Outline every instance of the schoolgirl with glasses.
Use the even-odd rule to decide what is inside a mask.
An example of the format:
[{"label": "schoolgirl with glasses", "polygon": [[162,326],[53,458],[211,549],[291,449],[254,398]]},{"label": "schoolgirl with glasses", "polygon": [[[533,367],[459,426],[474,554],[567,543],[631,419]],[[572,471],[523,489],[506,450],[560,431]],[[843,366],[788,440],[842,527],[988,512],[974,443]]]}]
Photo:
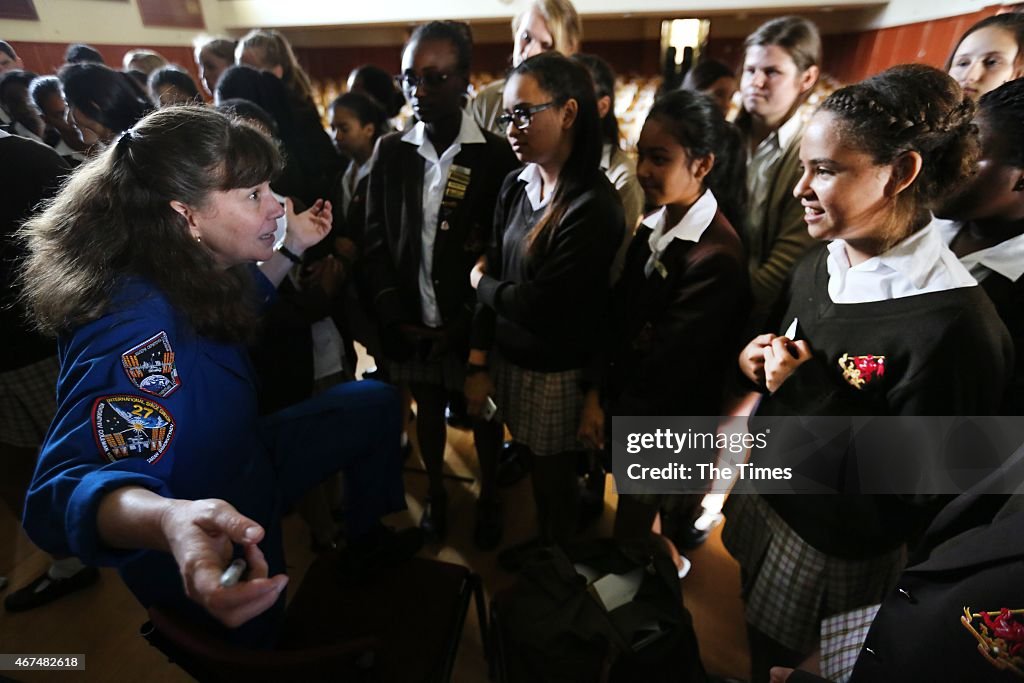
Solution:
[{"label": "schoolgirl with glasses", "polygon": [[[470,413],[479,412],[491,395],[511,434],[537,456],[532,474],[540,543],[565,543],[576,528],[577,502],[576,462],[581,446],[599,448],[603,440],[603,418],[598,402],[594,365],[605,334],[609,267],[622,238],[623,210],[617,193],[600,169],[600,123],[593,86],[585,67],[559,54],[545,53],[526,60],[512,71],[504,91],[504,110],[499,118],[515,154],[527,166],[508,175],[499,194],[490,249],[470,275],[479,299],[466,390]],[[508,569],[517,564],[515,552],[498,557]]]}]

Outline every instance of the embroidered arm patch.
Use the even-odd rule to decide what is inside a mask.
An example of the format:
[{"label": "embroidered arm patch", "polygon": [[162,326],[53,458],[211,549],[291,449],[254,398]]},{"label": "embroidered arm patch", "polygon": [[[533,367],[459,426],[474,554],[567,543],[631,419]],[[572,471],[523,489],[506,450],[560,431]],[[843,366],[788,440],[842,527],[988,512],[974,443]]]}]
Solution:
[{"label": "embroidered arm patch", "polygon": [[141,457],[151,464],[156,463],[166,451],[172,440],[176,427],[174,419],[164,407],[152,400],[141,396],[120,394],[98,397],[93,405],[92,420],[97,446],[105,458],[112,463],[130,457]]},{"label": "embroidered arm patch", "polygon": [[170,395],[180,386],[181,382],[175,363],[175,355],[165,331],[161,331],[122,354],[121,359],[122,365],[129,380],[137,389],[152,395],[164,398]]}]

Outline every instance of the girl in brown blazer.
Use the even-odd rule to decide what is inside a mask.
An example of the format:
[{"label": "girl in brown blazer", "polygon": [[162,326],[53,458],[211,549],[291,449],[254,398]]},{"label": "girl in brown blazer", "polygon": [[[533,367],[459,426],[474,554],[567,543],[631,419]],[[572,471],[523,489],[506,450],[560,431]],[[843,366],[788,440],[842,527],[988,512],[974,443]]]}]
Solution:
[{"label": "girl in brown blazer", "polygon": [[[659,99],[652,108],[638,140],[638,178],[649,202],[662,208],[643,219],[626,255],[623,273],[613,292],[613,345],[608,386],[608,404],[612,415],[719,415],[723,391],[749,307],[749,286],[742,244],[727,215],[742,214],[742,165],[728,158],[731,131],[710,97],[691,91],[675,91]],[[647,534],[663,500],[661,496],[620,496],[616,534],[627,537]],[[699,508],[701,495],[669,496],[674,507],[685,506],[687,518]]]}]

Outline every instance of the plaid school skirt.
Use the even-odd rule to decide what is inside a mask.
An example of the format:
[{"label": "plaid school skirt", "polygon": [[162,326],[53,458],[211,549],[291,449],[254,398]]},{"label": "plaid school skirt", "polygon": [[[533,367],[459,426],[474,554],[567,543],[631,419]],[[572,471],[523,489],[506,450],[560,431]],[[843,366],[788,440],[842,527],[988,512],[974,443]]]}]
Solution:
[{"label": "plaid school skirt", "polygon": [[764,499],[754,494],[737,494],[729,498],[722,538],[725,547],[741,565],[746,621],[753,627],[788,648],[803,653],[810,653],[820,646],[821,621],[826,617],[880,602],[897,581],[906,559],[902,548],[865,560],[846,560],[827,555],[812,547],[796,534]]},{"label": "plaid school skirt", "polygon": [[41,445],[56,410],[56,387],[59,370],[59,361],[55,355],[41,361],[0,374],[0,442],[21,448],[37,448]]},{"label": "plaid school skirt", "polygon": [[584,370],[578,369],[554,372],[533,371],[515,365],[492,350],[490,358],[498,416],[508,427],[514,440],[527,446],[537,456],[551,455],[583,448],[576,437],[584,401],[584,394],[581,388]]},{"label": "plaid school skirt", "polygon": [[408,386],[414,384],[424,384],[441,387],[450,392],[460,392],[464,391],[465,373],[465,358],[461,358],[454,353],[450,352],[437,359],[425,359],[415,358],[404,361],[386,361],[388,381],[397,386]]}]

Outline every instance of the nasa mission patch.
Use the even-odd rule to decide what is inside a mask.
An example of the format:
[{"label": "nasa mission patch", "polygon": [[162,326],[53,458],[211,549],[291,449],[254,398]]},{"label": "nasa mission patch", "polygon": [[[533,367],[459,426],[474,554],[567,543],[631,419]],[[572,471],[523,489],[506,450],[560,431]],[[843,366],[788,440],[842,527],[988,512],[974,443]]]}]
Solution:
[{"label": "nasa mission patch", "polygon": [[163,398],[173,393],[181,384],[175,363],[175,355],[166,333],[162,331],[122,354],[122,365],[129,379],[135,387],[144,392]]},{"label": "nasa mission patch", "polygon": [[169,412],[155,401],[137,395],[111,395],[98,398],[94,403],[92,413],[94,433],[98,447],[110,463],[130,457],[142,457],[150,464],[157,463],[169,446],[175,433],[175,422]]}]

